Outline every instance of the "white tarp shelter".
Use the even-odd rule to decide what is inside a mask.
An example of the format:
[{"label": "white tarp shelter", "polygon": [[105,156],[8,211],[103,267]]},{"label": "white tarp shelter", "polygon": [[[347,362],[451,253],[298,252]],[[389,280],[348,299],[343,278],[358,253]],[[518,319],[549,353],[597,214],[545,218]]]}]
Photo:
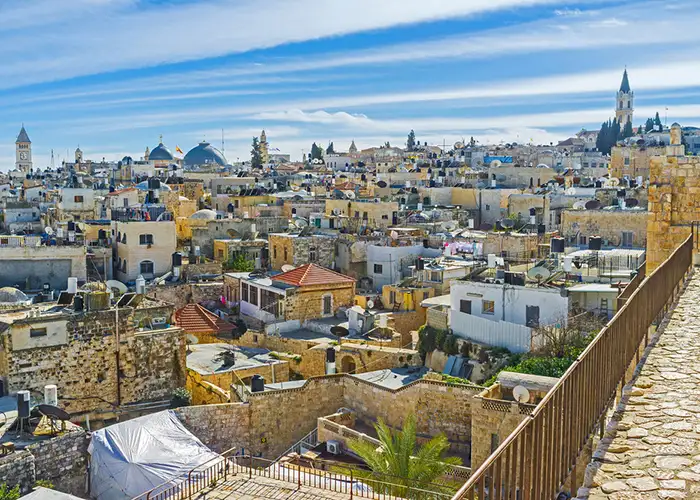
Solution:
[{"label": "white tarp shelter", "polygon": [[168,481],[185,479],[190,470],[208,461],[214,464],[218,455],[205,446],[201,441],[185,428],[172,410],[168,410],[113,425],[93,433],[89,449],[91,457],[90,466],[90,497],[99,500],[120,500],[131,499]]}]

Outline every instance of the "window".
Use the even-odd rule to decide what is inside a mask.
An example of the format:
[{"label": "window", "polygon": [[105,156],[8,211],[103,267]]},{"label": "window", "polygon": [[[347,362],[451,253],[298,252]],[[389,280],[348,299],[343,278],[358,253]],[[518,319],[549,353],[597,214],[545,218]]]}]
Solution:
[{"label": "window", "polygon": [[74,202],[77,203],[83,203],[84,199],[84,197],[79,195],[75,195],[77,196],[74,196]]},{"label": "window", "polygon": [[286,247],[284,250],[284,261],[286,262],[288,259],[288,250]]},{"label": "window", "polygon": [[601,298],[600,300],[600,304],[601,314],[603,314],[607,315],[608,313],[608,299],[606,298]]},{"label": "window", "polygon": [[122,272],[125,273],[127,272],[127,261],[125,258],[122,262]]},{"label": "window", "polygon": [[432,271],[430,274],[430,281],[435,282],[440,282],[442,281],[441,276],[441,272],[439,271]]},{"label": "window", "polygon": [[485,210],[488,211],[490,211],[490,205],[488,204],[485,205]]},{"label": "window", "polygon": [[396,292],[395,290],[391,290],[389,294],[389,301],[392,306],[396,303]]},{"label": "window", "polygon": [[634,233],[630,231],[623,231],[622,234],[622,246],[625,247],[632,247],[633,245],[634,237]]},{"label": "window", "polygon": [[241,285],[241,300],[247,302],[249,302],[249,285],[246,283],[244,281]]},{"label": "window", "polygon": [[258,304],[258,288],[253,286],[250,286],[250,298],[249,302],[253,305],[257,306]]},{"label": "window", "polygon": [[332,295],[325,295],[323,298],[323,316],[327,316],[332,314]]},{"label": "window", "polygon": [[234,200],[234,208],[239,208],[239,200]]},{"label": "window", "polygon": [[363,217],[362,215],[363,220],[367,220],[368,218],[368,214],[367,212],[363,212]]},{"label": "window", "polygon": [[389,218],[387,214],[385,214],[381,216],[382,220],[388,220],[388,218]]},{"label": "window", "polygon": [[125,232],[122,236],[122,243],[125,244],[127,243],[127,236]]},{"label": "window", "polygon": [[383,270],[383,266],[380,264],[374,264],[374,274],[382,274]]},{"label": "window", "polygon": [[146,274],[150,275],[154,274],[154,263],[151,261],[142,261],[140,264],[140,273],[142,274]]},{"label": "window", "polygon": [[464,300],[460,300],[460,312],[468,314],[471,314],[471,302],[470,300],[466,300],[462,299]]},{"label": "window", "polygon": [[429,293],[428,291],[424,291],[423,294],[423,300],[424,300],[428,299],[430,294]]},{"label": "window", "polygon": [[357,218],[359,218],[359,211],[355,211],[354,213],[354,217]]},{"label": "window", "polygon": [[317,256],[316,248],[314,247],[310,247],[309,250],[309,262],[316,262]]},{"label": "window", "polygon": [[586,245],[587,243],[587,236],[581,235],[580,234],[579,239],[580,245]]},{"label": "window", "polygon": [[491,453],[495,452],[499,445],[500,439],[499,440],[499,435],[496,433],[492,433],[491,436]]},{"label": "window", "polygon": [[218,257],[221,259],[223,259],[224,255],[224,251],[222,249],[218,249]]},{"label": "window", "polygon": [[540,311],[538,306],[526,306],[526,326],[531,328],[535,328],[539,327]]},{"label": "window", "polygon": [[47,328],[31,328],[30,331],[30,336],[31,338],[47,336]]},{"label": "window", "polygon": [[142,245],[152,245],[153,243],[153,235],[151,234],[140,234],[139,237],[139,244]]},{"label": "window", "polygon": [[279,296],[273,292],[261,288],[260,293],[260,308],[265,311],[273,315],[278,318],[280,314],[280,305]]},{"label": "window", "polygon": [[629,157],[625,157],[624,160],[624,164],[625,166],[629,166],[630,164],[630,159]]},{"label": "window", "polygon": [[495,312],[495,302],[490,300],[483,300],[482,303],[482,313],[485,314],[493,315]]},{"label": "window", "polygon": [[277,259],[278,251],[277,252],[277,248],[275,245],[273,248],[273,255],[274,259]]}]

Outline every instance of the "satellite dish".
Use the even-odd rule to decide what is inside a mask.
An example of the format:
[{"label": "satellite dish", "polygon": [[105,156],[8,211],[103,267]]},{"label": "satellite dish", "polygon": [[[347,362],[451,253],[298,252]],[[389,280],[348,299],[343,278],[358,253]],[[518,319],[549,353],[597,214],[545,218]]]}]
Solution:
[{"label": "satellite dish", "polygon": [[503,163],[499,160],[492,160],[490,163],[490,167],[494,168],[496,167],[500,167],[502,164]]},{"label": "satellite dish", "polygon": [[595,199],[593,200],[589,200],[589,201],[585,203],[585,209],[588,210],[593,210],[600,209],[602,205],[600,201]]},{"label": "satellite dish", "polygon": [[368,300],[367,305],[367,309],[373,309],[375,305],[374,301],[370,300]]},{"label": "satellite dish", "polygon": [[629,198],[625,199],[625,206],[629,208],[631,208],[635,207],[639,205],[639,201],[636,199],[632,198]]},{"label": "satellite dish", "polygon": [[612,187],[616,187],[620,185],[620,180],[614,177],[609,179],[606,182],[607,186]]},{"label": "satellite dish", "polygon": [[335,335],[337,337],[344,337],[348,335],[349,335],[349,330],[341,326],[335,326],[330,329],[331,333]]},{"label": "satellite dish", "polygon": [[355,193],[353,191],[347,190],[348,191],[344,191],[346,198],[351,199],[355,199],[356,197]]},{"label": "satellite dish", "polygon": [[123,294],[127,292],[128,290],[127,286],[121,282],[116,280],[109,280],[105,283],[108,288],[109,289],[118,291],[119,294]]},{"label": "satellite dish", "polygon": [[289,272],[295,269],[295,266],[287,264],[286,264],[281,267],[282,272]]},{"label": "satellite dish", "polygon": [[500,223],[503,228],[510,229],[514,227],[516,222],[516,221],[512,219],[507,218],[501,220]]},{"label": "satellite dish", "polygon": [[385,181],[381,180],[377,182],[377,186],[381,188],[385,188],[387,187],[387,183]]},{"label": "satellite dish", "polygon": [[399,235],[396,231],[392,230],[390,234],[390,237],[395,240],[396,239],[398,239]]},{"label": "satellite dish", "polygon": [[541,267],[535,267],[531,269],[527,272],[527,277],[531,280],[535,281],[540,282],[544,281],[551,277],[551,271],[545,267],[539,266]]},{"label": "satellite dish", "polygon": [[578,201],[574,203],[572,207],[575,210],[585,210],[586,206],[586,202],[582,201]]},{"label": "satellite dish", "polygon": [[454,149],[462,149],[464,148],[464,144],[462,142],[458,141],[454,144]]},{"label": "satellite dish", "polygon": [[48,226],[44,228],[44,232],[48,235],[50,236],[53,235],[54,232],[52,228]]},{"label": "satellite dish", "polygon": [[520,403],[528,403],[530,400],[530,393],[527,388],[520,385],[513,388],[513,396],[516,401]]}]

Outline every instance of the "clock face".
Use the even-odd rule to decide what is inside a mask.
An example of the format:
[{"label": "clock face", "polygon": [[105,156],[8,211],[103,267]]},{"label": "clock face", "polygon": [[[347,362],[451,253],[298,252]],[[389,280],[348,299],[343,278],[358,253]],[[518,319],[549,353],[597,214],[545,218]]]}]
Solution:
[{"label": "clock face", "polygon": [[27,160],[28,158],[28,153],[26,152],[21,152],[20,155],[20,159],[23,160]]}]

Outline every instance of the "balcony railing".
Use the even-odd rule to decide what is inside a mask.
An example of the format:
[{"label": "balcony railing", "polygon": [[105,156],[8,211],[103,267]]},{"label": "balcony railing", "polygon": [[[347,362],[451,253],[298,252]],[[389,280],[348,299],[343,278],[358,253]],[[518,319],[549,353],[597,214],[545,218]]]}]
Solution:
[{"label": "balcony railing", "polygon": [[648,342],[649,327],[660,320],[675,299],[692,264],[694,235],[691,235],[677,250],[636,288],[615,315],[542,400],[534,410],[478,469],[452,499],[497,500],[519,498],[525,500],[553,499],[566,485],[574,495],[577,488],[577,467],[582,451],[598,429],[604,428],[605,416],[621,387],[625,385],[629,366],[639,362],[640,347]]}]

